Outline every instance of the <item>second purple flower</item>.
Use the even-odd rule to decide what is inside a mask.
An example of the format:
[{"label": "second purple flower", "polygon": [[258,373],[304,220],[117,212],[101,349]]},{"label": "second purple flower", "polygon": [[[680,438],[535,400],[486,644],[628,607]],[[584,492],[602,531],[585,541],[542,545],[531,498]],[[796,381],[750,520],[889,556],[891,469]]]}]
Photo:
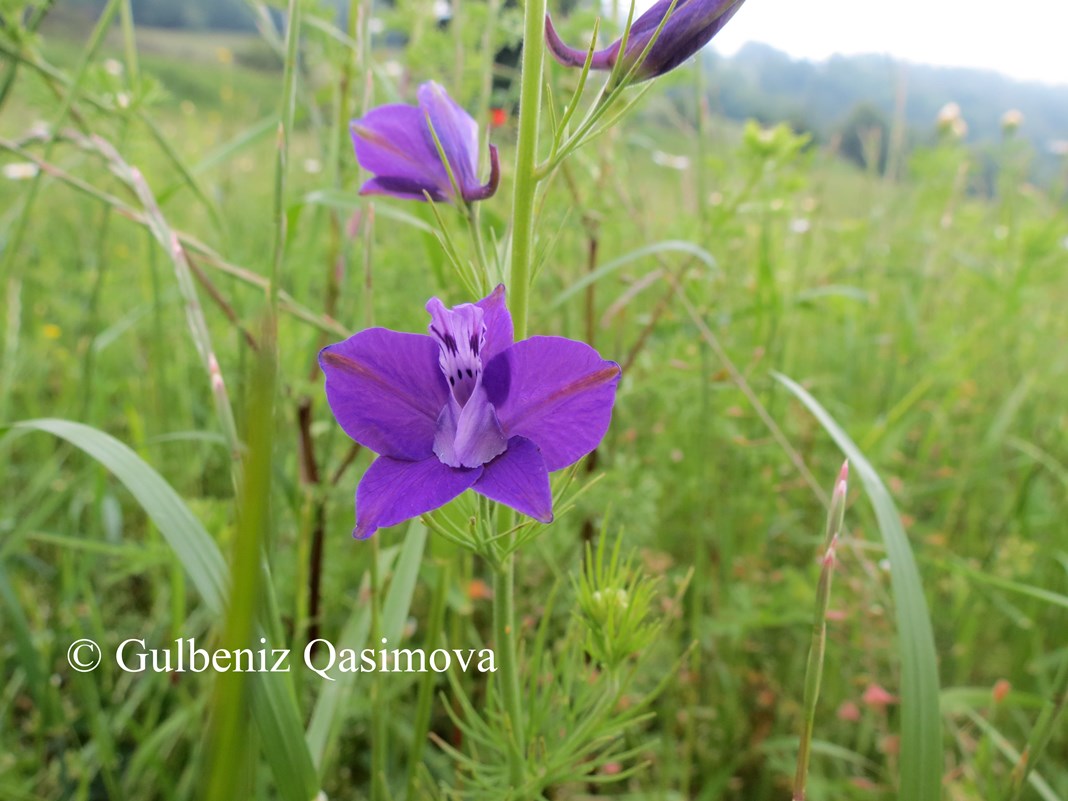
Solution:
[{"label": "second purple flower", "polygon": [[[358,163],[374,176],[360,187],[361,194],[380,194],[416,200],[456,201],[454,186],[449,176],[451,172],[462,201],[467,203],[488,198],[496,192],[500,175],[497,149],[492,144],[489,149],[491,173],[485,185],[478,180],[479,133],[476,121],[449,96],[442,86],[431,81],[421,85],[417,93],[418,105],[389,104],[372,109],[364,117],[351,121],[350,128]],[[441,147],[440,152],[434,139],[435,135]]]},{"label": "second purple flower", "polygon": [[[743,4],[744,0],[678,0],[636,73],[633,80],[641,81],[662,75],[680,65],[707,44],[726,24]],[[622,57],[624,68],[629,69],[638,59],[652,40],[672,4],[672,0],[659,0],[633,22]],[[559,37],[548,15],[545,31],[548,48],[556,60],[566,66],[583,67],[588,51],[569,47]],[[596,70],[611,70],[620,58],[621,38],[606,48],[594,52],[590,68]]]}]

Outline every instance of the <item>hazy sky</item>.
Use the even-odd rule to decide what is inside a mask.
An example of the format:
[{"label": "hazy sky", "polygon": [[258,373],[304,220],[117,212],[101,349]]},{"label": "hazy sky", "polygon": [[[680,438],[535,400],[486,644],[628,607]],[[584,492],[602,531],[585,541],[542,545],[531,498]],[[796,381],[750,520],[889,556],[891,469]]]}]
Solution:
[{"label": "hazy sky", "polygon": [[819,60],[836,53],[888,53],[909,61],[940,65],[991,68],[1017,78],[1068,84],[1068,0],[870,0],[749,0],[713,42],[719,52],[732,53],[748,41],[760,41],[799,57]]}]

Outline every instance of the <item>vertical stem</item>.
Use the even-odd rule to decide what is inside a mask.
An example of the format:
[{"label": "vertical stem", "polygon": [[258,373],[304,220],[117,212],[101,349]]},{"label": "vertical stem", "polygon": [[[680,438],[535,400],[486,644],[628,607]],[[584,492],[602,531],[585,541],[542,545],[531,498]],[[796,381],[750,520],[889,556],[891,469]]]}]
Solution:
[{"label": "vertical stem", "polygon": [[[427,673],[421,678],[413,728],[414,730],[409,758],[406,798],[409,801],[416,799],[416,784],[429,729],[434,692],[435,678],[433,673]],[[442,560],[433,593],[428,621],[426,650],[432,653],[437,646],[444,632],[446,601],[451,575],[450,563],[446,560]]]},{"label": "vertical stem", "polygon": [[[525,734],[522,724],[516,643],[514,599],[514,555],[508,555],[497,568],[494,575],[493,619],[496,648],[501,655],[500,664],[500,690],[506,714],[509,742],[509,775],[512,788],[518,787],[522,782],[524,774]],[[499,525],[503,530],[511,525],[511,513],[505,514],[502,506],[499,517]]]},{"label": "vertical stem", "polygon": [[[381,675],[376,670],[371,678],[372,758],[372,801],[389,798],[386,782],[388,743],[387,711],[383,704],[383,688]],[[379,571],[380,549],[380,538],[374,536],[371,541],[371,642],[376,649],[383,636],[381,616],[382,610],[382,583]],[[373,238],[373,206],[371,206],[365,233],[367,241],[365,272],[366,281],[365,320],[367,328],[373,326],[373,310],[371,290],[371,242]]]},{"label": "vertical stem", "polygon": [[489,291],[494,282],[483,241],[481,230],[479,207],[477,203],[471,203],[465,208],[464,214],[475,250],[475,256],[478,267],[479,291],[485,293]]},{"label": "vertical stem", "polygon": [[[522,53],[519,123],[512,216],[512,246],[509,288],[515,340],[525,339],[527,333],[533,240],[534,207],[537,188],[536,164],[544,51],[543,35],[546,0],[527,0],[525,10],[523,55]],[[509,773],[513,788],[522,782],[524,771],[525,735],[521,712],[517,658],[514,604],[514,555],[509,553],[495,570],[494,583],[493,615],[496,645],[501,655],[501,693],[510,732]],[[510,510],[501,508],[498,517],[499,530],[506,531],[512,527],[514,516]]]},{"label": "vertical stem", "polygon": [[287,233],[287,222],[284,199],[288,157],[289,136],[292,129],[295,109],[295,91],[300,29],[300,0],[289,0],[287,18],[286,41],[286,56],[283,83],[282,103],[279,122],[274,197],[275,234],[271,264],[269,296],[269,325],[273,331],[277,323],[279,284],[285,252]]},{"label": "vertical stem", "polygon": [[527,0],[525,11],[524,38],[521,68],[521,82],[519,124],[513,200],[511,272],[509,286],[515,340],[526,338],[528,320],[529,292],[533,243],[534,202],[537,189],[536,164],[544,51],[543,37],[546,0]]},{"label": "vertical stem", "polygon": [[812,638],[806,669],[804,692],[804,719],[798,754],[798,759],[793,792],[793,801],[805,801],[807,779],[817,704],[821,682],[826,644],[826,616],[828,607],[838,539],[842,529],[847,489],[848,461],[842,467],[833,491],[828,514],[826,532],[826,545],[817,592],[817,599]]}]

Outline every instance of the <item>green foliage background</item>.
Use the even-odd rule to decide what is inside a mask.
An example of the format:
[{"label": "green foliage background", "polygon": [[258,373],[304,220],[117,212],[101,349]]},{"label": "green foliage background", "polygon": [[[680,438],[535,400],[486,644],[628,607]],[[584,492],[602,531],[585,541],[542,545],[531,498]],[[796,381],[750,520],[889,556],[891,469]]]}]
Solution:
[{"label": "green foliage background", "polygon": [[[1064,132],[1057,105],[1026,106],[1019,135],[994,133],[996,92],[972,99],[938,83],[910,82],[912,139],[854,167],[826,145],[858,98],[884,104],[891,87],[882,71],[834,63],[823,70],[782,63],[746,73],[754,50],[699,77],[688,67],[651,91],[635,115],[571,161],[549,187],[538,224],[540,267],[531,330],[587,339],[625,368],[613,425],[573,509],[522,554],[518,579],[521,637],[530,645],[531,714],[542,722],[546,754],[600,701],[604,678],[581,650],[600,614],[582,566],[589,534],[619,534],[636,560],[653,639],[607,715],[614,752],[590,758],[591,775],[554,782],[544,797],[772,801],[790,793],[821,538],[822,502],[843,457],[822,425],[772,374],[799,381],[868,457],[901,513],[923,580],[940,663],[943,785],[947,799],[999,799],[1063,663],[1068,586],[1067,494],[1068,226],[1063,159],[1035,187],[1036,139]],[[220,638],[219,600],[179,557],[183,531],[209,566],[224,555],[252,576],[259,551],[243,549],[230,452],[167,252],[113,200],[140,209],[123,178],[73,136],[49,146],[31,134],[36,120],[55,120],[66,97],[74,113],[62,125],[99,134],[145,177],[166,223],[188,241],[200,299],[243,440],[272,455],[261,485],[270,505],[269,558],[279,637],[299,652],[306,636],[309,545],[317,508],[323,510],[322,637],[366,639],[371,548],[350,540],[353,488],[370,455],[352,452],[327,411],[314,361],[318,347],[374,321],[399,330],[423,330],[426,297],[462,303],[422,206],[378,201],[371,216],[343,128],[340,74],[351,50],[333,33],[333,9],[308,5],[285,202],[289,233],[278,336],[281,384],[273,426],[256,428],[256,355],[272,252],[275,140],[282,58],[270,43],[246,36],[138,30],[135,63],[117,30],[89,60],[77,96],[69,94],[85,38],[61,18],[29,41],[4,41],[6,70],[23,57],[0,119],[4,166],[43,158],[49,165],[18,251],[10,249],[29,182],[0,179],[3,334],[0,423],[46,417],[80,421],[98,433],[41,424],[15,429],[0,439],[0,677],[0,798],[202,798],[212,754],[202,735],[220,706],[211,674],[75,674],[64,663],[67,644],[89,635],[111,649],[131,635],[165,647],[177,637]],[[311,782],[335,800],[370,796],[373,741],[383,748],[393,797],[428,798],[470,786],[447,747],[462,747],[455,690],[443,677],[388,675],[373,696],[363,676],[340,688],[298,669],[280,695],[278,739],[251,734],[234,769],[248,798],[295,797]],[[893,799],[899,790],[899,707],[863,701],[873,684],[897,694],[902,679],[887,558],[873,511],[854,489],[834,591],[810,798]],[[484,566],[416,524],[380,533],[387,630],[414,648],[436,639],[479,648],[492,636]],[[374,103],[411,99],[420,80],[439,79],[485,124],[487,100],[483,44],[488,9],[474,2],[462,24],[443,30],[415,0],[383,14],[418,44],[405,51],[384,43],[372,54]],[[1024,798],[1068,799],[1068,740],[1059,727]],[[505,241],[514,127],[492,132],[506,166],[500,194],[482,208],[488,229]],[[165,493],[143,470],[103,470],[108,458],[150,465],[187,511],[153,517],[143,492]],[[933,113],[957,99],[982,146],[935,134]],[[793,119],[798,112],[818,139],[731,121],[731,114]],[[488,51],[516,42],[516,15],[503,8]],[[301,435],[313,441],[325,479],[313,484],[302,471]],[[413,736],[424,681],[429,681],[431,743]],[[487,704],[485,681],[473,674],[457,679],[467,696]],[[593,18],[580,10],[561,26],[574,41]],[[561,97],[575,76],[552,66],[546,80]],[[384,740],[373,729],[372,700],[389,711]],[[352,117],[365,97],[361,78],[345,94]],[[271,771],[306,747],[310,764]],[[706,91],[716,115],[700,116],[693,98]],[[336,306],[325,314],[332,275],[341,281]],[[464,499],[447,511],[461,520],[471,510]],[[640,703],[659,687],[650,715]]]}]

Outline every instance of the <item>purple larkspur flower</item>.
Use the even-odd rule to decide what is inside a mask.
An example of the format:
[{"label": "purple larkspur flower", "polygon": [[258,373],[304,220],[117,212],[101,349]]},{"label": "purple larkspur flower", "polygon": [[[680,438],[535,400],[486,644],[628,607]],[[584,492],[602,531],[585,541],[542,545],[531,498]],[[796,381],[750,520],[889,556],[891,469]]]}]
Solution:
[{"label": "purple larkspur flower", "polygon": [[[707,44],[726,24],[741,6],[744,0],[677,0],[674,8],[642,63],[634,75],[634,81],[638,82],[662,75],[680,65]],[[629,69],[649,44],[671,6],[671,0],[659,0],[632,23],[624,54],[624,68]],[[584,66],[588,51],[569,47],[560,38],[547,14],[545,33],[549,49],[558,62],[566,66]],[[605,48],[594,52],[591,64],[592,70],[612,70],[618,60],[622,38]]]},{"label": "purple larkspur flower", "polygon": [[361,479],[356,494],[356,537],[360,538],[442,506],[469,488],[544,523],[553,521],[549,473],[572,464],[598,446],[609,424],[621,368],[584,343],[554,336],[537,336],[516,342],[502,284],[485,299],[447,309],[437,297],[426,304],[431,320],[428,336],[372,327],[321,351],[319,361],[326,377],[327,400],[340,426],[353,440],[380,454]]},{"label": "purple larkspur flower", "polygon": [[[374,108],[363,117],[352,121],[350,127],[358,164],[375,175],[360,188],[360,194],[382,194],[406,199],[444,201],[454,200],[455,191],[449,175],[450,169],[464,203],[485,199],[495,194],[500,174],[497,148],[491,144],[489,149],[491,173],[487,183],[481,184],[478,179],[478,126],[474,119],[450,97],[442,86],[432,81],[421,85],[417,91],[418,105],[390,104]],[[441,146],[440,153],[434,139],[435,134]],[[442,155],[449,162],[447,171]]]}]

